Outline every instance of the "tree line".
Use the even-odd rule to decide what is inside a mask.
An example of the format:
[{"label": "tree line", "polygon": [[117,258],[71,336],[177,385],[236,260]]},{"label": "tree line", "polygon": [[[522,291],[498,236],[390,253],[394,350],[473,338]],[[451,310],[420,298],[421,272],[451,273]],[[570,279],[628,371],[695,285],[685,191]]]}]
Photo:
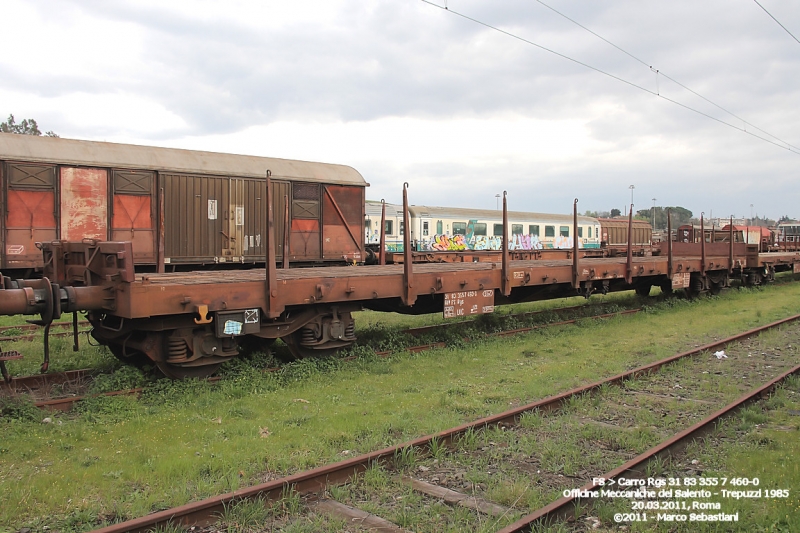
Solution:
[{"label": "tree line", "polygon": [[[0,132],[6,133],[42,136],[43,134],[40,130],[35,119],[24,119],[19,123],[17,123],[13,114],[9,114],[8,119],[0,124]],[[54,137],[60,137],[52,131],[46,131],[43,136]]]}]

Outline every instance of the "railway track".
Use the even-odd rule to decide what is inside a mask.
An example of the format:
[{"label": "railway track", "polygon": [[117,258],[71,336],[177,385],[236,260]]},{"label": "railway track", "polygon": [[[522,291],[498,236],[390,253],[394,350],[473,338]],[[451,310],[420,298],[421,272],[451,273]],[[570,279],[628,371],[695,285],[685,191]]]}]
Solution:
[{"label": "railway track", "polygon": [[[7,326],[0,327],[0,342],[11,342],[28,340],[32,340],[36,338],[36,333],[44,327],[36,324],[23,324],[25,325]],[[51,324],[51,329],[68,329],[73,327],[73,322],[55,322]],[[50,331],[50,337],[66,337],[74,334],[72,331],[58,331],[56,332]],[[91,325],[88,321],[79,321],[77,326],[82,327]],[[90,331],[87,329],[83,329],[78,332],[83,333]],[[15,333],[12,335],[8,335],[9,332]]]},{"label": "railway track", "polygon": [[[291,502],[292,517],[326,514],[338,520],[396,532],[415,529],[415,516],[442,514],[450,505],[466,519],[465,527],[509,533],[523,531],[570,516],[583,521],[587,498],[561,496],[566,491],[593,492],[602,486],[591,478],[615,479],[664,473],[667,455],[681,462],[680,450],[690,441],[712,431],[715,423],[770,392],[789,376],[800,373],[795,348],[763,350],[755,335],[790,323],[785,342],[797,344],[800,314],[690,350],[600,381],[438,433],[244,489],[102,528],[98,532],[144,531],[169,524],[210,528],[232,507],[253,502],[268,506],[276,502]],[[687,475],[697,475],[703,465],[673,464]],[[569,529],[592,529],[606,523],[574,522]],[[723,348],[727,356],[711,354]]]},{"label": "railway track", "polygon": [[[13,378],[10,383],[0,383],[0,391],[9,394],[25,393],[34,397],[34,406],[44,410],[69,411],[75,404],[88,398],[118,396],[138,396],[144,389],[140,387],[92,394],[87,393],[92,381],[99,373],[91,369],[85,369],[54,373],[49,373]],[[635,308],[612,313],[606,313],[591,315],[522,328],[497,331],[485,334],[489,337],[499,337],[520,334],[543,328],[572,324],[585,319],[601,319],[637,313],[642,308]],[[450,324],[443,324],[403,330],[412,337],[423,333],[427,335],[444,330],[450,327],[462,327],[475,321],[466,321]],[[590,306],[582,305],[553,310],[521,313],[514,315],[504,315],[503,319],[512,321],[517,319],[529,318],[546,313],[573,312],[583,310]],[[427,350],[447,347],[447,342],[435,342],[404,347],[406,351],[417,353]],[[375,351],[376,355],[384,357],[390,355],[392,351]],[[212,383],[219,381],[220,377],[205,378]],[[280,367],[271,367],[264,371],[279,371]],[[344,360],[356,359],[352,357]]]}]

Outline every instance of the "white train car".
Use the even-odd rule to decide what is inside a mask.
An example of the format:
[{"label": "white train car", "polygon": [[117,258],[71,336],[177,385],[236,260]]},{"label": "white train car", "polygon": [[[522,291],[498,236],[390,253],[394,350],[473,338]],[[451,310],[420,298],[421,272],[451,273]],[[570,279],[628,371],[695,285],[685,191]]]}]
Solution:
[{"label": "white train car", "polygon": [[[403,252],[403,210],[402,205],[397,205],[386,203],[386,217],[385,230],[386,250],[392,252]],[[382,213],[382,203],[378,201],[366,200],[365,205],[365,244],[367,248],[376,251],[379,249],[380,241],[380,225]]]},{"label": "white train car", "polygon": [[[502,246],[503,230],[502,211],[428,206],[409,206],[411,232],[410,236],[416,251],[500,250]],[[509,250],[568,249],[573,247],[573,215],[550,214],[508,211],[509,225],[508,232]],[[590,217],[578,216],[578,238],[580,248],[600,248],[601,231],[599,220]],[[402,206],[396,210],[402,220]]]}]

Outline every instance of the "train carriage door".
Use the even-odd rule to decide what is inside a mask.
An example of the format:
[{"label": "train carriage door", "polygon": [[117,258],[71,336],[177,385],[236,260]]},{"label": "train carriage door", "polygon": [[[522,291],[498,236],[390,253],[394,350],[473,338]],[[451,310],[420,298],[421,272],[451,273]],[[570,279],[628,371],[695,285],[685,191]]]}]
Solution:
[{"label": "train carriage door", "polygon": [[420,217],[418,232],[413,232],[411,236],[412,241],[416,240],[416,245],[413,249],[420,251],[430,249],[430,244],[432,240],[431,223],[431,218],[427,217]]},{"label": "train carriage door", "polygon": [[364,202],[364,189],[360,187],[328,185],[323,185],[323,259],[357,261],[362,260],[363,244]]},{"label": "train carriage door", "polygon": [[[273,208],[273,215],[275,247],[276,258],[282,261],[284,253],[284,234],[286,226],[286,203],[291,201],[291,191],[289,182],[281,181],[271,181],[272,188]],[[290,261],[294,254],[290,236],[289,255]],[[292,214],[290,208],[289,219],[290,228],[292,223]],[[315,241],[318,251],[318,243],[319,239],[318,234]],[[261,256],[265,252],[262,249]],[[265,223],[264,228],[267,228]]]},{"label": "train carriage door", "polygon": [[[304,261],[313,261],[322,259],[320,251],[320,220],[321,216],[320,199],[320,184],[314,183],[292,182],[291,186],[290,259]],[[282,241],[283,237],[279,237],[276,225],[276,241]],[[276,214],[276,218],[284,216]]]},{"label": "train carriage door", "polygon": [[227,178],[191,175],[187,174],[161,174],[164,191],[164,232],[165,264],[226,262],[226,257],[221,253],[228,246],[226,236],[229,230],[227,226],[229,207]]},{"label": "train carriage door", "polygon": [[35,247],[35,243],[56,240],[57,234],[55,191],[57,171],[55,165],[13,163],[9,162],[4,166],[3,173],[4,192],[5,196],[4,203],[3,268],[32,268],[41,264],[42,258],[41,252]]},{"label": "train carriage door", "polygon": [[60,239],[70,241],[80,241],[86,238],[104,240],[108,240],[108,172],[103,169],[92,168],[60,167]]},{"label": "train carriage door", "polygon": [[156,256],[155,207],[155,172],[145,171],[113,170],[111,183],[113,196],[111,222],[111,241],[132,241],[134,261],[138,264],[155,264]]},{"label": "train carriage door", "polygon": [[227,180],[228,182],[228,188],[226,209],[223,234],[223,247],[222,254],[229,261],[238,262],[243,261],[244,244],[245,214],[245,180],[241,179],[231,178]]}]

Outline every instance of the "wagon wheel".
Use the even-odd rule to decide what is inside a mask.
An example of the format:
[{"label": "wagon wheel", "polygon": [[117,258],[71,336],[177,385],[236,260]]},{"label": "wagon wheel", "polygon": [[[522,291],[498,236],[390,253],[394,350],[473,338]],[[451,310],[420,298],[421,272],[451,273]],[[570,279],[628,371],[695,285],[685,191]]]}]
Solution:
[{"label": "wagon wheel", "polygon": [[723,287],[724,283],[723,281],[716,282],[712,281],[710,281],[709,286],[709,291],[711,295],[719,295]]},{"label": "wagon wheel", "polygon": [[663,295],[673,295],[672,280],[670,279],[665,279],[660,283],[659,287]]},{"label": "wagon wheel", "polygon": [[153,361],[144,353],[138,350],[127,347],[123,349],[123,345],[112,343],[107,345],[112,354],[119,360],[128,365],[130,365],[140,369],[153,364]]},{"label": "wagon wheel", "polygon": [[685,289],[686,294],[689,299],[696,298],[704,289],[703,279],[701,277],[693,275],[690,280],[689,287]]},{"label": "wagon wheel", "polygon": [[222,363],[217,363],[199,366],[183,366],[162,362],[155,362],[157,368],[167,377],[173,379],[180,379],[193,378],[200,379],[208,377],[218,370]]},{"label": "wagon wheel", "polygon": [[643,297],[648,297],[651,291],[651,285],[648,283],[644,283],[636,286],[635,288],[635,292],[638,296]]},{"label": "wagon wheel", "polygon": [[312,348],[301,345],[302,334],[302,330],[298,330],[285,337],[281,337],[293,356],[298,359],[311,358],[326,357],[334,355],[343,347],[339,346],[325,348],[323,343],[322,348]]}]

